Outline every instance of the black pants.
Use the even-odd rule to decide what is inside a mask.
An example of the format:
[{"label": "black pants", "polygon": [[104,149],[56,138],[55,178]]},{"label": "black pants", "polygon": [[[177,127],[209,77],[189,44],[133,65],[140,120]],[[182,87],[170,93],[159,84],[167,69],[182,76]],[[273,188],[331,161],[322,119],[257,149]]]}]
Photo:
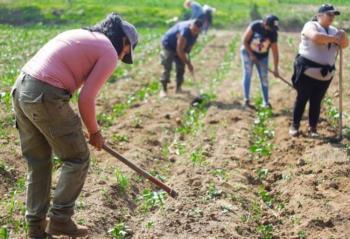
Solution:
[{"label": "black pants", "polygon": [[299,80],[296,86],[297,93],[297,97],[295,102],[293,114],[293,127],[299,128],[300,124],[305,108],[307,102],[309,101],[309,127],[316,127],[318,122],[320,113],[321,103],[330,84],[332,80],[324,81],[316,80],[307,76],[302,75]]}]

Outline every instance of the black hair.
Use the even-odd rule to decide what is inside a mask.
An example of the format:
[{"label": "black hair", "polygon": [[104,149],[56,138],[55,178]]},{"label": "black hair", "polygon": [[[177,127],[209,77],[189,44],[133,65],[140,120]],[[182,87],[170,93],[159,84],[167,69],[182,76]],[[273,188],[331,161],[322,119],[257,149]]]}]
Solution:
[{"label": "black hair", "polygon": [[316,15],[312,17],[311,21],[318,21],[318,16]]},{"label": "black hair", "polygon": [[103,20],[94,26],[83,28],[84,29],[93,32],[98,32],[104,34],[111,42],[118,54],[122,52],[124,45],[123,41],[123,37],[126,37],[126,35],[123,31],[121,26],[122,20],[122,19],[119,15],[115,13],[111,13]]},{"label": "black hair", "polygon": [[194,22],[194,26],[195,24],[198,28],[202,28],[203,24],[203,21],[201,19],[196,19]]}]

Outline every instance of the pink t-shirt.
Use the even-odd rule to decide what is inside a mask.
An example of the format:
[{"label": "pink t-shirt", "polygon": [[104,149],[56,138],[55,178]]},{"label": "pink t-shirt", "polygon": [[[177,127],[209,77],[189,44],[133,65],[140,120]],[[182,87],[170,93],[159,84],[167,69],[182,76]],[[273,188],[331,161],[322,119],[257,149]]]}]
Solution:
[{"label": "pink t-shirt", "polygon": [[72,93],[82,86],[80,93],[78,105],[80,114],[85,125],[90,133],[95,133],[98,129],[98,125],[96,120],[95,101],[99,91],[104,83],[111,75],[115,69],[118,60],[118,56],[116,51],[109,39],[103,34],[81,29],[77,29],[64,32],[58,35],[41,48],[31,60],[21,70],[37,79],[59,88],[66,89]]}]

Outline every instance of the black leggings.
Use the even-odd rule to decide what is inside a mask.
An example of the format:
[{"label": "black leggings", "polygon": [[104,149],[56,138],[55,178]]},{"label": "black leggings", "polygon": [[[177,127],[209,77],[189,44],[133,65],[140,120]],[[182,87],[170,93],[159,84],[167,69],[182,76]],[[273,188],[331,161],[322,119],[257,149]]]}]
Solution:
[{"label": "black leggings", "polygon": [[316,80],[305,75],[301,75],[298,82],[296,86],[297,93],[297,97],[295,102],[293,114],[293,127],[299,128],[300,124],[305,108],[307,102],[309,101],[309,127],[316,127],[318,122],[320,113],[321,103],[330,84],[332,80],[324,81]]}]

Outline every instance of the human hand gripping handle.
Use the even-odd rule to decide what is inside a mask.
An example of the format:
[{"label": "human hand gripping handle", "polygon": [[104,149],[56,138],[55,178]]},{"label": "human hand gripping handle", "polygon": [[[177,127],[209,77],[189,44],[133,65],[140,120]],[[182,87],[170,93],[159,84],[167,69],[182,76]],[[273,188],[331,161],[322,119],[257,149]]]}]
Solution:
[{"label": "human hand gripping handle", "polygon": [[98,151],[100,151],[105,143],[105,140],[103,136],[102,135],[100,130],[97,131],[97,132],[90,134],[89,132],[88,136],[89,140],[89,144],[90,144],[95,147]]}]

